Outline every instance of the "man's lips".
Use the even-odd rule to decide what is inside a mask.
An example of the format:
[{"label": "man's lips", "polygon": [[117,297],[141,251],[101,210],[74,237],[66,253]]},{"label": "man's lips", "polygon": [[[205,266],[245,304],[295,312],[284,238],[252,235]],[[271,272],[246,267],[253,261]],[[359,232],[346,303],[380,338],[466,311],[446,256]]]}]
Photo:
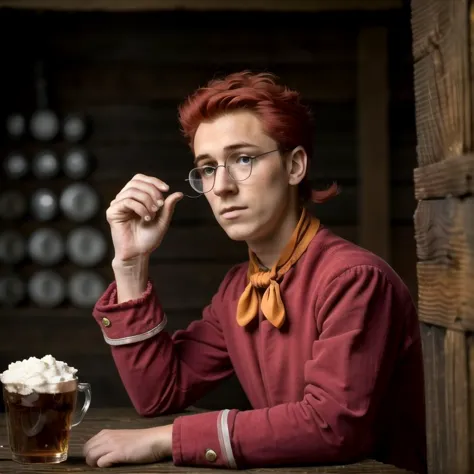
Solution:
[{"label": "man's lips", "polygon": [[237,213],[239,211],[246,209],[246,207],[240,206],[230,206],[225,208],[220,211],[220,215],[224,215],[233,213]]}]

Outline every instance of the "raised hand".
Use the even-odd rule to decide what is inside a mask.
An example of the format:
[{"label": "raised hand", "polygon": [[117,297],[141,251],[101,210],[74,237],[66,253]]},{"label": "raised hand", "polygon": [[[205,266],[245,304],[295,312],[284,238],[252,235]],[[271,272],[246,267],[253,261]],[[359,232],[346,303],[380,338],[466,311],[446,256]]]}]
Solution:
[{"label": "raised hand", "polygon": [[177,202],[183,197],[182,193],[174,193],[164,197],[163,193],[169,190],[168,185],[157,178],[141,174],[137,174],[126,184],[111,203],[106,212],[107,220],[110,226],[115,253],[115,260],[127,261],[147,256],[160,245],[168,229]]}]

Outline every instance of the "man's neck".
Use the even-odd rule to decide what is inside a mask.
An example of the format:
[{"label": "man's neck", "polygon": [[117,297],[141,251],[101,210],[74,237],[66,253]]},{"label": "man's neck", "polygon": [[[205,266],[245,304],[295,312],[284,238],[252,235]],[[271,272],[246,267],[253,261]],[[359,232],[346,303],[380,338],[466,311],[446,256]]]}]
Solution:
[{"label": "man's neck", "polygon": [[288,212],[277,227],[271,232],[269,234],[267,238],[254,242],[249,242],[248,244],[250,248],[256,255],[261,265],[267,269],[271,269],[278,260],[284,248],[289,241],[298,223],[300,216],[300,211],[295,209],[294,211]]}]

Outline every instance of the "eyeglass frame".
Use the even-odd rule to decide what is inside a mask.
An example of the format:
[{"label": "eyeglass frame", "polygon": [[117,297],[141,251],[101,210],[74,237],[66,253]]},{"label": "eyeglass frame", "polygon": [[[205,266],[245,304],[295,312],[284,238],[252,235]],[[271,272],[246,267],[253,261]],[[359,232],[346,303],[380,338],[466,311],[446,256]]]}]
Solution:
[{"label": "eyeglass frame", "polygon": [[[250,172],[248,177],[241,180],[236,180],[231,174],[227,166],[227,161],[230,157],[227,157],[224,163],[216,166],[206,165],[200,167],[196,167],[190,170],[188,177],[185,181],[187,181],[191,187],[199,196],[187,196],[190,197],[199,197],[211,191],[214,187],[218,168],[223,167],[226,169],[227,173],[231,179],[235,182],[242,182],[250,178],[252,174],[253,168],[253,163],[256,159],[269,154],[277,151],[282,153],[282,149],[278,148],[273,150],[272,150],[255,155],[244,155],[251,160],[251,167]],[[209,167],[214,169],[214,175],[213,173],[214,180],[211,188],[207,191],[197,191],[190,183],[190,176],[192,172],[198,169],[204,168],[205,167]]]}]

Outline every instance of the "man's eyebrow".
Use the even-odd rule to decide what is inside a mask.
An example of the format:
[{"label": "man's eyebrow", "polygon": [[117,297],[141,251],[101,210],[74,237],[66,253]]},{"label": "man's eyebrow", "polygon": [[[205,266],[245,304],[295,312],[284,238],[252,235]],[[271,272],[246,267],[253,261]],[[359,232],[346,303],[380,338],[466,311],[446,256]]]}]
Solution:
[{"label": "man's eyebrow", "polygon": [[[226,152],[233,151],[243,148],[258,148],[258,146],[257,145],[245,142],[240,142],[224,147],[224,151]],[[208,159],[212,158],[212,156],[208,154],[200,154],[194,159],[194,163],[196,164],[200,161],[204,159]]]}]

